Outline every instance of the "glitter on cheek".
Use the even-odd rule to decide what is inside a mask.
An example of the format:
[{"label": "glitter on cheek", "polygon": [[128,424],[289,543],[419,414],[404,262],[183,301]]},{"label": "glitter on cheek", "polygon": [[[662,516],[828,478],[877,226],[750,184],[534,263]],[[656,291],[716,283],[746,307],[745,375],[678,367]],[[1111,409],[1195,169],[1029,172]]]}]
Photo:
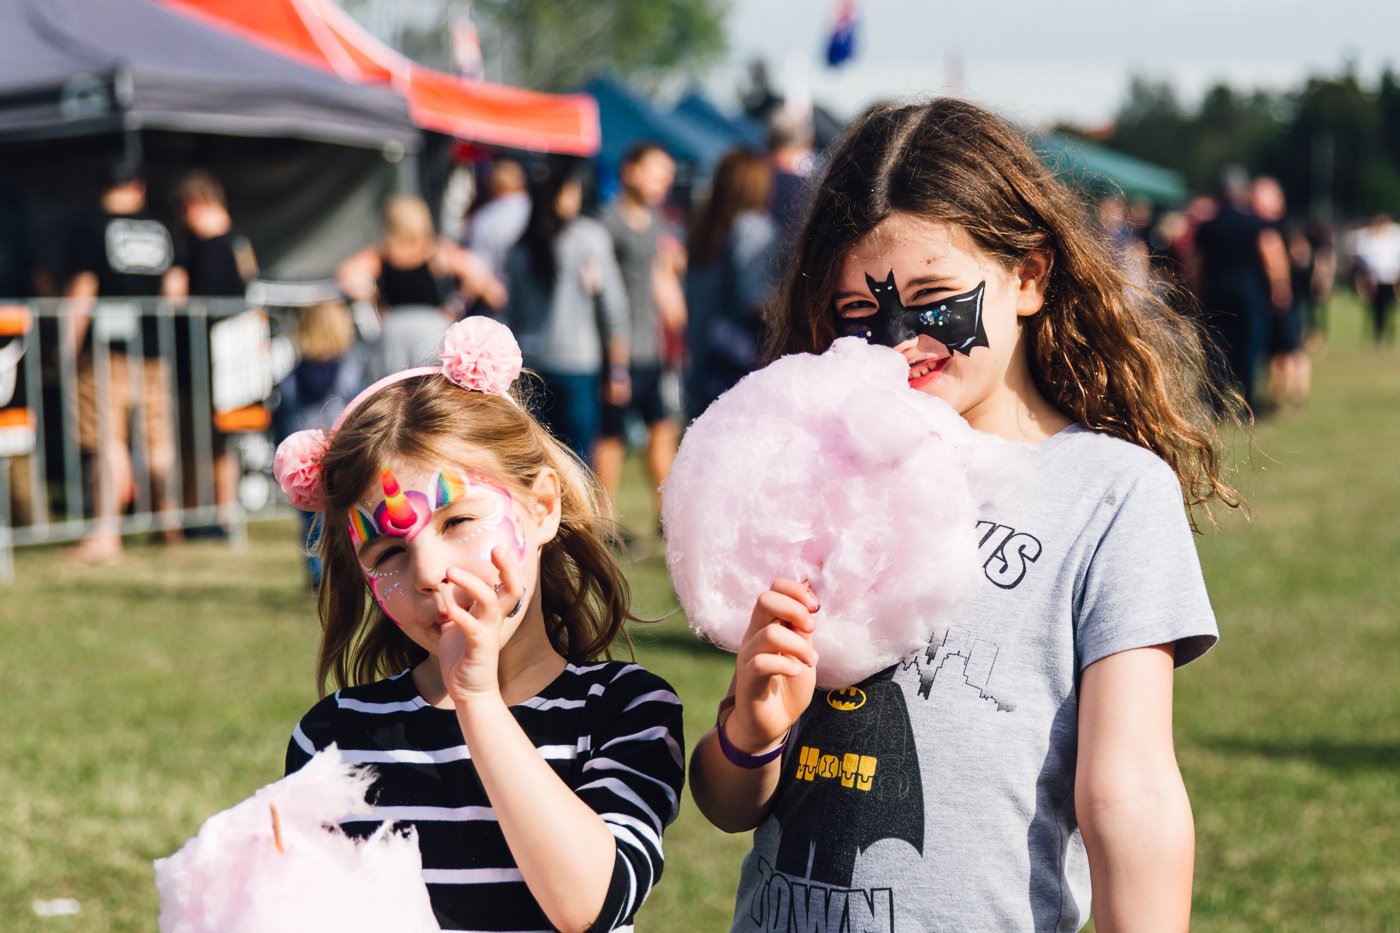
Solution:
[{"label": "glitter on cheek", "polygon": [[401,600],[406,592],[402,573],[398,571],[378,571],[362,565],[370,586],[371,592],[380,608],[402,629],[403,623],[389,606],[392,601]]}]

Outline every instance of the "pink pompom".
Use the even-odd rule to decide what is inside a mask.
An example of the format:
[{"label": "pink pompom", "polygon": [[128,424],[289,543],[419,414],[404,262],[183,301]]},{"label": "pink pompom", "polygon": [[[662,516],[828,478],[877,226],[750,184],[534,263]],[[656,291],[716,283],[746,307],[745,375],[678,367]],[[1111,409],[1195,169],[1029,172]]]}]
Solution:
[{"label": "pink pompom", "polygon": [[273,470],[274,477],[294,507],[304,511],[321,511],[324,507],[321,480],[321,461],[330,445],[325,431],[313,429],[296,432],[285,439],[279,446],[274,457]]},{"label": "pink pompom", "polygon": [[523,363],[521,351],[509,328],[487,317],[474,316],[457,323],[448,329],[444,337],[441,355],[444,374],[459,386],[478,391],[505,395],[520,372]]}]

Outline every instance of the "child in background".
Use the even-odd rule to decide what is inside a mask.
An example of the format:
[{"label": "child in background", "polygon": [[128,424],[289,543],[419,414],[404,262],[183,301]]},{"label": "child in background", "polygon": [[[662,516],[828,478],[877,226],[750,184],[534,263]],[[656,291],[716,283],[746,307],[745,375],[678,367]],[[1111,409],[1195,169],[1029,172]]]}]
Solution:
[{"label": "child in background", "polygon": [[[346,403],[364,387],[364,369],[355,347],[355,331],[349,308],[341,301],[326,301],[302,309],[297,313],[294,337],[298,358],[296,366],[279,385],[280,401],[277,410],[278,436],[284,438],[297,431],[313,429],[327,430],[340,414]],[[320,531],[315,511],[302,511],[301,529],[310,584],[313,589],[319,586],[321,571],[320,557],[315,553]]]},{"label": "child in background", "polygon": [[589,475],[508,393],[520,366],[520,352],[506,327],[482,316],[455,324],[444,340],[443,367],[408,370],[375,383],[351,403],[328,438],[314,433],[293,436],[279,448],[275,473],[294,503],[323,510],[320,681],[340,687],[305,715],[288,746],[287,771],[292,772],[333,742],[349,760],[376,766],[373,819],[348,823],[347,830],[368,834],[386,820],[415,827],[432,904],[445,930],[609,930],[628,926],[662,870],[662,831],[676,816],[683,775],[681,708],[669,685],[632,662],[601,660],[629,617],[627,584],[601,539],[601,495]]},{"label": "child in background", "polygon": [[[774,354],[823,351],[839,336],[854,335],[892,347],[908,359],[910,388],[945,399],[977,429],[1029,445],[1029,480],[1005,493],[977,523],[983,574],[954,624],[935,632],[926,649],[858,685],[815,693],[811,632],[822,623],[819,596],[803,581],[779,580],[759,596],[716,727],[699,741],[691,765],[693,795],[707,818],[730,833],[758,829],[741,871],[734,930],[789,929],[814,913],[841,918],[842,929],[1076,930],[1093,914],[1098,930],[1187,928],[1195,846],[1192,813],[1174,753],[1171,723],[1173,669],[1203,654],[1218,637],[1183,504],[1240,503],[1220,473],[1200,336],[1188,320],[1128,281],[1081,205],[1004,122],[967,102],[939,99],[922,105],[876,107],[856,123],[830,158],[773,319]],[[939,521],[938,490],[909,489],[909,507]]]}]

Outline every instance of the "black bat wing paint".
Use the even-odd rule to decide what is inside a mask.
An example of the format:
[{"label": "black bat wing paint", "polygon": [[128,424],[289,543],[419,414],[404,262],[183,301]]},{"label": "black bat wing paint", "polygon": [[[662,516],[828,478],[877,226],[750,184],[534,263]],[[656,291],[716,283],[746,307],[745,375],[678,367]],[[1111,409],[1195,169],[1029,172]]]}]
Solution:
[{"label": "black bat wing paint", "polygon": [[917,313],[918,330],[941,342],[952,352],[968,355],[973,347],[990,347],[984,326],[982,310],[985,287],[984,282],[969,292],[920,306],[910,306],[907,311]]},{"label": "black bat wing paint", "polygon": [[866,273],[867,285],[877,304],[875,313],[859,318],[843,318],[839,323],[842,336],[859,336],[875,344],[894,347],[921,334],[929,336],[942,343],[953,353],[968,355],[974,347],[989,347],[982,315],[985,281],[969,292],[921,305],[905,306],[900,298],[892,269],[884,281],[878,281]]},{"label": "black bat wing paint", "polygon": [[924,797],[920,769],[903,689],[892,682],[894,667],[856,686],[837,691],[819,691],[789,742],[774,813],[782,828],[775,868],[785,874],[843,888],[850,886],[857,856],[881,839],[903,839],[922,855],[924,842]]}]

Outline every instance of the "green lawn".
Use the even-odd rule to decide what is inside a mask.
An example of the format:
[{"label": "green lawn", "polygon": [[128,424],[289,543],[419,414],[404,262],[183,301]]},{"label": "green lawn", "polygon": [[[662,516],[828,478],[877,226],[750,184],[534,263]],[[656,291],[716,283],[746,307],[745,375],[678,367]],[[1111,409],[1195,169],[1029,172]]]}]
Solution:
[{"label": "green lawn", "polygon": [[[1400,624],[1399,530],[1400,354],[1363,346],[1355,303],[1337,302],[1330,349],[1317,360],[1315,398],[1304,414],[1262,424],[1252,452],[1240,445],[1241,481],[1254,507],[1252,522],[1229,517],[1199,545],[1224,638],[1219,648],[1178,675],[1178,748],[1197,816],[1196,928],[1203,930],[1400,930]],[[279,776],[287,734],[313,700],[312,669],[317,630],[311,600],[303,591],[291,522],[255,526],[246,552],[198,543],[173,551],[137,545],[121,569],[66,569],[37,549],[18,555],[18,583],[0,591],[0,677],[5,685],[5,740],[0,749],[0,930],[153,930],[156,907],[150,862],[177,849],[206,818]],[[643,931],[727,929],[737,865],[747,841],[708,828],[688,800],[667,839],[668,871],[640,920]],[[707,729],[732,668],[729,659],[697,644],[676,614],[636,633],[639,659],[674,683],[687,704],[686,728],[692,739]],[[667,615],[675,605],[660,558],[652,556],[632,568],[638,606],[645,615]],[[634,475],[623,507],[637,528],[653,526],[642,481]],[[76,897],[81,915],[38,919],[32,901]]]}]

